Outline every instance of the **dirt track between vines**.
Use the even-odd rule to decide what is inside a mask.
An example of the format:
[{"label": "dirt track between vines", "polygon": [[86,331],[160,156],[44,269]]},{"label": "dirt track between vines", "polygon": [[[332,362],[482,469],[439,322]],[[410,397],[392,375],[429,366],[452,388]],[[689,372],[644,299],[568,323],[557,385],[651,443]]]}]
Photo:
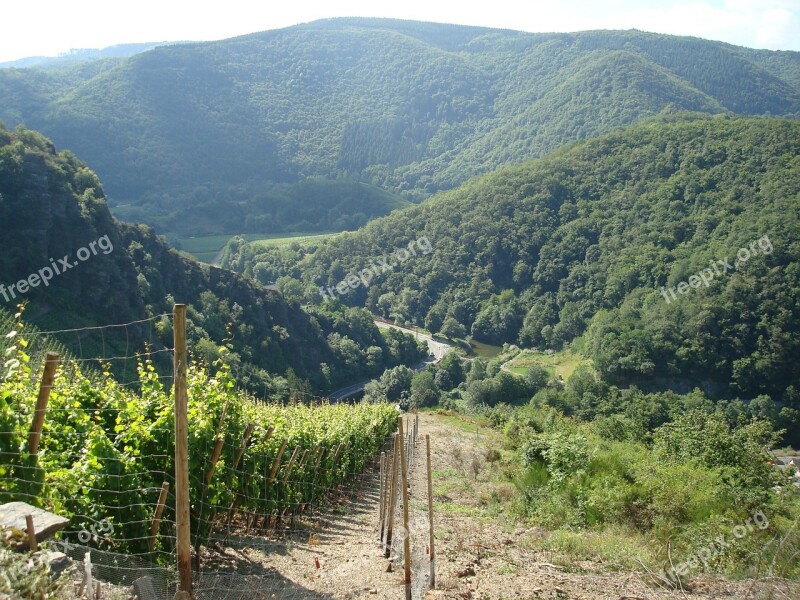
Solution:
[{"label": "dirt track between vines", "polygon": [[[773,583],[772,595],[765,594],[769,586],[707,577],[692,580],[692,591],[666,590],[645,584],[641,573],[613,570],[608,566],[587,561],[576,562],[537,547],[547,531],[521,524],[505,515],[486,515],[478,489],[485,494],[493,477],[493,464],[479,461],[488,447],[497,447],[499,435],[483,431],[479,437],[439,415],[421,414],[419,443],[412,463],[410,507],[416,519],[424,518],[427,501],[424,435],[430,434],[434,480],[437,582],[435,591],[427,589],[427,536],[412,536],[415,549],[413,598],[435,599],[498,600],[548,598],[591,600],[766,598],[799,598],[798,591],[781,590]],[[252,536],[240,540],[239,549],[230,548],[235,539],[214,553],[213,564],[238,572],[237,588],[252,590],[247,599],[272,598],[346,599],[368,598],[405,599],[402,562],[386,560],[378,540],[379,476],[371,470],[356,489],[307,526],[297,525],[276,540],[255,542]],[[247,575],[257,576],[258,583],[247,584]],[[214,587],[224,588],[229,581]]]}]

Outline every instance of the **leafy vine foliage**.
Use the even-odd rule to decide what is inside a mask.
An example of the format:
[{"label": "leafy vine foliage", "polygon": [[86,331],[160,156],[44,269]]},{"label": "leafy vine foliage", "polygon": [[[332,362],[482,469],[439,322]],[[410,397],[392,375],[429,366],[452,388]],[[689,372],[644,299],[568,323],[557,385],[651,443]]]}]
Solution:
[{"label": "leafy vine foliage", "polygon": [[[23,322],[19,321],[8,335],[0,391],[0,502],[23,500],[73,518],[69,526],[71,534],[100,522],[107,523],[113,534],[93,538],[90,543],[119,552],[147,553],[150,521],[163,481],[169,482],[174,492],[174,403],[170,388],[145,356],[138,362],[138,389],[117,383],[108,369],[89,375],[68,359],[60,370],[51,394],[38,456],[27,453],[27,439],[39,386],[22,338]],[[192,531],[196,544],[206,540],[218,516],[226,516],[234,501],[240,511],[265,514],[319,500],[330,487],[361,471],[396,426],[397,410],[389,404],[331,405],[258,403],[236,387],[230,366],[224,362],[230,348],[221,347],[221,357],[211,369],[192,363],[188,371],[190,484]],[[222,452],[211,479],[207,479],[216,440],[223,439]],[[284,443],[286,448],[274,481],[269,481],[270,468]],[[251,436],[237,467],[233,468],[249,423],[253,425]],[[168,532],[167,522],[174,521],[174,501],[167,501],[162,532]],[[156,551],[171,551],[172,536],[159,536]],[[299,448],[291,473],[286,472],[289,455]],[[307,451],[312,460],[299,460]]]}]

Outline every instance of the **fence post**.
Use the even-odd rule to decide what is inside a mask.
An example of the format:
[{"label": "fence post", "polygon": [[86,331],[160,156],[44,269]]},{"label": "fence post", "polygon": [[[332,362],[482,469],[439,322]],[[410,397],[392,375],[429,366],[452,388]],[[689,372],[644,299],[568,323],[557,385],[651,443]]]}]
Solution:
[{"label": "fence post", "polygon": [[230,401],[227,401],[223,408],[217,430],[215,446],[210,461],[210,468],[206,475],[205,483],[206,489],[210,484],[217,464],[221,455],[224,443],[224,438],[222,432],[226,415]]},{"label": "fence post", "polygon": [[28,540],[29,550],[32,554],[38,550],[38,546],[35,529],[34,527],[33,516],[29,514],[25,516],[26,524],[26,531]]},{"label": "fence post", "polygon": [[185,330],[186,324],[186,304],[175,304],[173,313],[174,347],[175,449],[176,515],[177,541],[177,564],[180,581],[180,590],[192,595],[189,481],[188,462],[188,399],[187,376],[187,354]]},{"label": "fence post", "polygon": [[159,497],[154,515],[151,523],[150,534],[148,541],[148,545],[149,551],[153,551],[155,546],[157,535],[165,505],[169,488],[169,482],[163,481],[162,488]]},{"label": "fence post", "polygon": [[435,590],[435,545],[434,532],[433,509],[432,467],[431,466],[430,439],[429,434],[426,434],[427,473],[428,510],[429,528],[429,546],[430,568],[430,588]]},{"label": "fence post", "polygon": [[379,464],[379,533],[379,538],[382,538],[383,528],[383,513],[385,492],[384,485],[384,477],[386,466],[385,467],[386,459],[386,453],[385,452],[381,452]]},{"label": "fence post", "polygon": [[397,490],[398,467],[399,451],[398,446],[404,442],[399,438],[399,433],[393,433],[393,439],[392,462],[390,493],[388,501],[388,518],[385,554],[386,558],[390,557],[393,532],[394,520],[394,511],[396,502]]},{"label": "fence post", "polygon": [[55,378],[59,357],[58,353],[48,352],[47,354],[38,397],[37,398],[34,417],[29,435],[28,444],[30,454],[37,454],[50,394]]},{"label": "fence post", "polygon": [[[400,455],[402,479],[403,510],[404,532],[404,558],[405,568],[404,572],[405,592],[406,599],[411,600],[411,552],[409,522],[409,496],[408,496],[406,455],[404,447],[401,444]],[[403,428],[402,417],[400,417],[399,424],[401,438],[403,434]]]}]

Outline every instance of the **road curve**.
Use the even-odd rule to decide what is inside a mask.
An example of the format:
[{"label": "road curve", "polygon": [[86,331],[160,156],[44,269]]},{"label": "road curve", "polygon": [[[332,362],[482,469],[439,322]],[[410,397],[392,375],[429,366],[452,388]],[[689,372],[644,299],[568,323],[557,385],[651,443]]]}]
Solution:
[{"label": "road curve", "polygon": [[[435,364],[442,360],[453,345],[435,340],[432,336],[420,333],[415,330],[395,325],[379,319],[374,319],[374,322],[377,327],[387,329],[396,329],[414,335],[415,339],[425,339],[428,345],[430,354],[428,359],[413,367],[413,371],[421,371],[430,364]],[[327,396],[333,401],[340,401],[361,392],[370,380],[365,381],[342,388],[331,393]]]},{"label": "road curve", "polygon": [[374,322],[377,327],[387,329],[396,329],[411,334],[417,339],[424,339],[428,344],[430,355],[433,356],[433,360],[425,361],[425,364],[437,363],[444,358],[447,353],[452,347],[450,344],[438,341],[429,335],[420,333],[415,330],[395,325],[375,318]]}]

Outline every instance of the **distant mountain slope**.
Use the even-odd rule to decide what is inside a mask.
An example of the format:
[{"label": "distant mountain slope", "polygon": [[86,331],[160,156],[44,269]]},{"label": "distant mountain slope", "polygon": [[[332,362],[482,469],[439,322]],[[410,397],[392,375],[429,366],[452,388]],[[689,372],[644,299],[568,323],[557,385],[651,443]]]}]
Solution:
[{"label": "distant mountain slope", "polygon": [[[334,19],[216,42],[160,47],[91,72],[0,70],[0,117],[10,125],[20,122],[44,131],[61,147],[73,148],[103,179],[113,201],[163,229],[199,225],[210,202],[245,230],[245,219],[267,213],[253,199],[274,186],[291,186],[311,177],[362,181],[419,200],[501,166],[540,156],[563,143],[592,136],[669,110],[785,115],[800,115],[800,53],[751,50],[711,41],[638,32],[596,31],[568,34],[530,34],[504,30],[377,19]],[[358,211],[369,216],[369,197]]]},{"label": "distant mountain slope", "polygon": [[800,348],[800,121],[778,119],[705,117],[682,114],[653,120],[557,151],[544,158],[484,176],[420,205],[374,221],[358,232],[326,239],[311,253],[298,249],[294,255],[247,244],[228,247],[226,262],[245,271],[298,278],[313,292],[315,286],[332,286],[412,239],[427,236],[433,251],[401,261],[366,285],[337,296],[342,302],[366,306],[379,314],[441,330],[446,319],[461,325],[478,340],[557,349],[585,334],[585,350],[609,382],[686,390],[697,384],[710,392],[752,397],[767,392],[778,400],[788,385],[800,382],[800,368],[794,359]]},{"label": "distant mountain slope", "polygon": [[[405,362],[415,364],[424,354],[409,336],[382,336],[364,310],[307,311],[232,271],[204,265],[181,256],[146,226],[121,223],[111,218],[99,179],[69,151],[56,153],[52,142],[37,132],[19,128],[12,133],[0,126],[0,221],[3,231],[4,252],[0,253],[0,304],[12,312],[19,303],[27,303],[25,319],[47,331],[128,323],[171,312],[175,301],[188,304],[188,330],[194,355],[215,361],[222,343],[231,344],[231,360],[239,383],[258,390],[260,395],[286,396],[288,392],[306,389],[296,378],[308,379],[316,391],[329,390],[382,372],[383,367]],[[165,318],[153,324],[98,331],[86,331],[79,337],[65,334],[61,339],[79,358],[125,356],[144,350],[145,343],[171,347],[171,321]]]},{"label": "distant mountain slope", "polygon": [[152,42],[148,43],[134,43],[114,45],[100,49],[96,48],[87,48],[73,49],[66,53],[56,56],[33,56],[5,62],[0,62],[0,68],[36,68],[43,69],[55,67],[60,67],[77,63],[110,58],[126,58],[159,46],[186,42]]}]

